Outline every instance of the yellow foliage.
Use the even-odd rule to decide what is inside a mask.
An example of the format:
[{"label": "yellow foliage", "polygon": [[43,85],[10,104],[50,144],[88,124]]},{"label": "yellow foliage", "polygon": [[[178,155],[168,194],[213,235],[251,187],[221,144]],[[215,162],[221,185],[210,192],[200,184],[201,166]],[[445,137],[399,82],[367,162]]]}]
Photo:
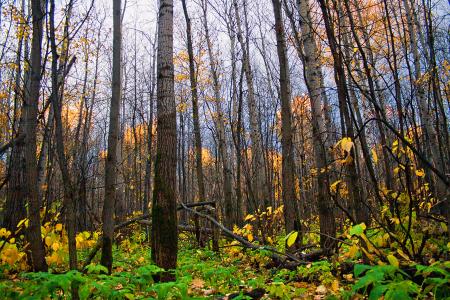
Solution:
[{"label": "yellow foliage", "polygon": [[54,251],[51,255],[47,256],[46,259],[47,263],[51,265],[54,264],[59,266],[63,264],[63,256],[60,254],[63,254],[59,251]]},{"label": "yellow foliage", "polygon": [[0,238],[3,237],[7,238],[12,233],[5,228],[1,228],[0,231]]},{"label": "yellow foliage", "polygon": [[378,161],[378,158],[377,153],[375,149],[371,149],[372,155],[373,160],[376,165]]},{"label": "yellow foliage", "polygon": [[12,266],[17,262],[22,259],[25,255],[25,253],[21,252],[18,250],[16,244],[6,243],[2,251],[1,252],[1,257],[2,263],[5,263],[11,266]]},{"label": "yellow foliage", "polygon": [[424,177],[425,175],[425,173],[423,169],[419,169],[415,171],[416,176],[420,177]]},{"label": "yellow foliage", "polygon": [[247,236],[248,241],[251,242],[252,242],[254,238],[252,233],[249,233]]},{"label": "yellow foliage", "polygon": [[398,267],[399,267],[399,262],[398,260],[394,255],[390,254],[391,255],[387,255],[387,259],[391,265]]},{"label": "yellow foliage", "polygon": [[55,231],[62,231],[63,225],[61,223],[57,223],[59,224],[56,224],[55,229]]}]

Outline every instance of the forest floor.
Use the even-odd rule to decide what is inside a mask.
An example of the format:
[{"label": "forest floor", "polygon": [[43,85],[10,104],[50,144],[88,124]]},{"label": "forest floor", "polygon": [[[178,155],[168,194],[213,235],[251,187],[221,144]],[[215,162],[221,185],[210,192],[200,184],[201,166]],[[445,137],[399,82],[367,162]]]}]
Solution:
[{"label": "forest floor", "polygon": [[[136,224],[119,234],[114,249],[113,271],[111,275],[104,275],[105,268],[99,264],[99,252],[94,261],[81,271],[68,271],[66,235],[60,224],[43,227],[46,235],[45,242],[48,254],[46,258],[50,268],[49,273],[29,273],[20,247],[9,243],[2,251],[0,270],[0,299],[72,299],[72,287],[77,286],[80,299],[261,299],[436,299],[450,299],[450,261],[433,261],[424,266],[411,262],[394,252],[394,248],[379,251],[386,251],[388,262],[378,261],[366,265],[362,264],[361,250],[353,244],[352,237],[356,234],[363,234],[360,227],[355,226],[349,230],[351,234],[340,246],[339,253],[328,259],[323,258],[313,262],[304,262],[299,266],[290,270],[274,265],[270,256],[271,252],[264,247],[254,250],[244,248],[238,242],[224,239],[220,240],[220,252],[214,252],[206,248],[199,249],[194,242],[194,235],[187,233],[180,233],[179,239],[178,264],[175,282],[161,283],[154,282],[154,276],[162,270],[150,262],[150,247],[146,239],[143,226]],[[78,255],[80,262],[84,261],[98,239],[98,234],[83,232],[77,236]],[[286,240],[284,236],[274,238],[273,247],[281,251]],[[376,236],[372,235],[372,240],[377,241]]]}]

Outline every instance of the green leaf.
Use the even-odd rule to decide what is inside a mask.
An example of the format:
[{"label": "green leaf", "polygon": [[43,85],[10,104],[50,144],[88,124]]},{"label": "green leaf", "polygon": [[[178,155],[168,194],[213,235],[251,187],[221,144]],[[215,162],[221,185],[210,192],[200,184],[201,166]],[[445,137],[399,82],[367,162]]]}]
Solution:
[{"label": "green leaf", "polygon": [[288,247],[291,247],[295,242],[298,236],[298,232],[296,231],[292,231],[286,238],[286,243]]},{"label": "green leaf", "polygon": [[355,277],[359,277],[362,273],[372,268],[372,267],[368,265],[356,264],[354,267],[354,275]]},{"label": "green leaf", "polygon": [[388,286],[384,285],[376,285],[371,291],[369,296],[369,300],[376,300],[380,299],[385,292],[388,288]]},{"label": "green leaf", "polygon": [[366,228],[366,227],[365,223],[363,223],[353,226],[352,227],[349,232],[351,236],[352,235],[361,236]]}]

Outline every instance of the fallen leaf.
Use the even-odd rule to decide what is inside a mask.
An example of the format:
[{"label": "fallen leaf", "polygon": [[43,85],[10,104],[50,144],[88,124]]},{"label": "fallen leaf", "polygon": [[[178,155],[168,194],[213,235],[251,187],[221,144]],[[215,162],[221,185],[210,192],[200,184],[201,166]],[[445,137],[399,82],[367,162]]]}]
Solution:
[{"label": "fallen leaf", "polygon": [[200,289],[204,287],[204,281],[202,279],[198,278],[194,278],[191,283],[191,287],[195,289]]},{"label": "fallen leaf", "polygon": [[327,292],[327,288],[323,285],[319,285],[316,289],[316,291],[315,292],[320,295],[325,295]]}]

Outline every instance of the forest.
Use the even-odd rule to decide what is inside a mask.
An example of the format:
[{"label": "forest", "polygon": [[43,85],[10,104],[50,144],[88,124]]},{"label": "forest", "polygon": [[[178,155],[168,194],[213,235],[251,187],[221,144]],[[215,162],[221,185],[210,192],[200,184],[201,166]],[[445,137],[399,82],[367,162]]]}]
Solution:
[{"label": "forest", "polygon": [[384,299],[450,299],[450,1],[443,0],[11,0],[0,0],[0,299]]}]

